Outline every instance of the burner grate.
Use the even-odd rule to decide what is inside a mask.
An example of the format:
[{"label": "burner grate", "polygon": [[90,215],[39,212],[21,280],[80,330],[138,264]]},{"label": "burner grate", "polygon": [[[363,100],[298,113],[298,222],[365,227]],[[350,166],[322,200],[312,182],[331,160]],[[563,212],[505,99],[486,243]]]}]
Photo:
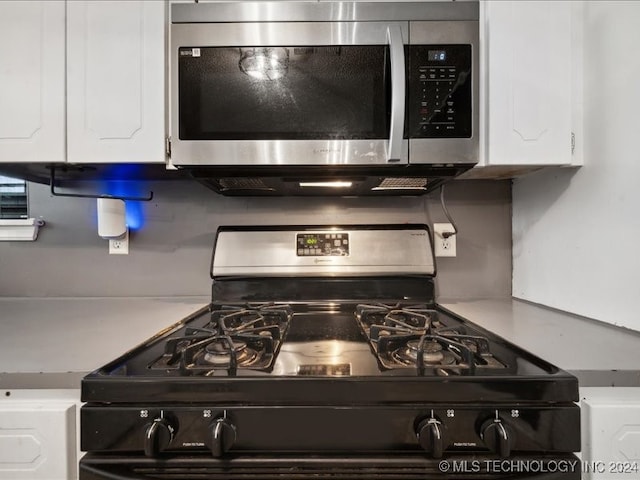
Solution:
[{"label": "burner grate", "polygon": [[204,327],[186,327],[184,336],[169,338],[165,343],[164,354],[148,367],[157,370],[177,371],[183,375],[199,375],[210,376],[225,372],[229,375],[236,375],[239,369],[270,371],[293,313],[289,305],[259,304],[260,305],[222,306],[212,311],[210,320]]},{"label": "burner grate", "polygon": [[478,335],[468,335],[464,326],[449,327],[442,323],[437,311],[420,305],[359,304],[356,308],[356,317],[369,341],[372,350],[383,369],[414,368],[420,376],[430,371],[440,375],[459,374],[470,375],[483,368],[507,368],[493,356],[488,339]]}]

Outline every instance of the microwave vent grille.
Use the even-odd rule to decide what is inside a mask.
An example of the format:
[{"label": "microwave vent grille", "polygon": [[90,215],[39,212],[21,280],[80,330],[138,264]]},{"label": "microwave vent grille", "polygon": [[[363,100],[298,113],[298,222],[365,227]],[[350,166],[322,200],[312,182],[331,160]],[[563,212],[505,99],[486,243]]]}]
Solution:
[{"label": "microwave vent grille", "polygon": [[240,177],[238,178],[222,178],[218,180],[220,190],[224,191],[241,190],[260,190],[273,191],[273,188],[269,187],[261,178],[252,178]]},{"label": "microwave vent grille", "polygon": [[378,186],[375,187],[371,190],[426,190],[428,181],[428,178],[400,177],[395,177],[391,178],[386,178],[381,181]]}]

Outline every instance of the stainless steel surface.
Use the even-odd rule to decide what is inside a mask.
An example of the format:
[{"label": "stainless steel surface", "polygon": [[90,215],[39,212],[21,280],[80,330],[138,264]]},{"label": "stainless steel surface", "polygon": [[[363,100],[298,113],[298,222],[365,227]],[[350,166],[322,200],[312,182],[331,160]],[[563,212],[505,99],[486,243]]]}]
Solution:
[{"label": "stainless steel surface", "polygon": [[[392,85],[390,139],[370,140],[263,140],[183,141],[178,137],[178,68],[171,68],[171,105],[172,163],[177,166],[232,165],[377,165],[408,163],[442,165],[471,164],[478,162],[479,105],[478,100],[478,4],[473,2],[377,3],[307,2],[228,3],[172,5],[171,48],[170,63],[177,66],[178,46],[213,46],[358,45],[391,43]],[[406,84],[400,80],[404,62],[400,40],[405,44],[445,44],[468,43],[472,45],[473,62],[472,81],[472,138],[457,138],[403,139],[405,100],[401,94]]]},{"label": "stainless steel surface", "polygon": [[334,339],[335,340],[322,340],[307,342],[285,342],[280,350],[274,365],[273,375],[291,376],[298,374],[301,366],[342,365],[349,364],[351,376],[363,376],[379,369],[375,358],[371,353],[368,343],[346,341]]},{"label": "stainless steel surface", "polygon": [[[171,74],[172,163],[179,166],[192,165],[359,165],[386,164],[390,150],[389,140],[296,140],[186,141],[179,138],[178,69],[173,67]],[[189,24],[179,24],[171,26],[171,65],[177,65],[179,46],[215,47],[228,46],[238,47],[294,45],[298,46],[353,45],[376,45],[388,43],[388,29],[392,30],[398,42],[409,37],[408,22],[338,23],[334,22],[312,23],[284,23]],[[397,119],[391,128],[393,135],[393,158],[399,162],[407,163],[408,158],[408,141],[402,139],[403,122]],[[397,81],[396,85],[397,95],[404,89],[404,81]],[[402,100],[396,99],[395,107],[404,111]]]},{"label": "stainless steel surface", "polygon": [[479,151],[479,26],[477,21],[452,22],[427,21],[429,22],[410,22],[409,44],[470,44],[472,51],[472,136],[468,138],[433,138],[409,139],[410,162],[418,164],[440,164],[477,163]]},{"label": "stainless steel surface", "polygon": [[403,39],[409,39],[409,24],[405,22],[395,22],[380,21],[376,22],[289,22],[273,23],[269,22],[247,23],[173,24],[171,30],[172,62],[177,61],[177,47],[245,47],[268,46],[319,46],[334,45],[338,46],[359,45],[383,45],[387,43],[387,29],[391,27],[401,30]]},{"label": "stainless steel surface", "polygon": [[228,22],[244,21],[248,22],[303,21],[373,21],[383,18],[389,20],[427,20],[431,19],[444,20],[477,20],[479,16],[479,4],[478,0],[465,1],[390,2],[297,2],[243,2],[187,4],[171,4],[171,22],[176,23]]},{"label": "stainless steel surface", "polygon": [[[281,276],[285,275],[308,276],[333,276],[434,274],[435,268],[430,238],[426,230],[340,230],[318,229],[319,230],[283,231],[223,231],[218,235],[212,272],[214,277],[239,275],[248,276]],[[350,251],[348,256],[298,256],[296,238],[297,233],[310,233],[333,234],[345,232],[349,233]]]},{"label": "stainless steel surface", "polygon": [[399,25],[390,25],[387,29],[387,36],[390,47],[391,77],[391,114],[389,140],[387,156],[386,160],[389,162],[398,162],[402,160],[405,111],[406,85],[406,74],[404,52],[404,41],[402,31]]},{"label": "stainless steel surface", "polygon": [[[278,140],[244,141],[180,141],[174,136],[172,142],[172,163],[179,166],[196,165],[303,165],[382,165],[387,163],[388,140]],[[400,162],[408,163],[408,141],[401,141]]]}]

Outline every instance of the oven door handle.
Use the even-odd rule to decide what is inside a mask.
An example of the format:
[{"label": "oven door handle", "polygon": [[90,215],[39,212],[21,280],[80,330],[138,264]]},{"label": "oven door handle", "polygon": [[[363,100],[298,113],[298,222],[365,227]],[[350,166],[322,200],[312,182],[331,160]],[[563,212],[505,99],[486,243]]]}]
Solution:
[{"label": "oven door handle", "polygon": [[405,77],[406,73],[405,66],[404,45],[401,25],[389,25],[387,28],[387,39],[390,49],[391,79],[391,112],[389,138],[387,152],[387,162],[390,163],[400,161],[402,154],[404,130],[405,106],[406,84]]}]

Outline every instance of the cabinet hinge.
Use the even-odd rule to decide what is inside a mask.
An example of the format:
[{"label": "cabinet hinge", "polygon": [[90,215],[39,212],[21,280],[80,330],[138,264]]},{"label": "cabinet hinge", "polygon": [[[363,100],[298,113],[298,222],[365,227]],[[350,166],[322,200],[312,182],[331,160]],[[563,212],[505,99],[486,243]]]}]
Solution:
[{"label": "cabinet hinge", "polygon": [[571,154],[574,154],[575,148],[575,133],[573,132],[571,132]]},{"label": "cabinet hinge", "polygon": [[165,145],[166,153],[169,158],[171,157],[171,137],[166,137],[165,141]]}]

